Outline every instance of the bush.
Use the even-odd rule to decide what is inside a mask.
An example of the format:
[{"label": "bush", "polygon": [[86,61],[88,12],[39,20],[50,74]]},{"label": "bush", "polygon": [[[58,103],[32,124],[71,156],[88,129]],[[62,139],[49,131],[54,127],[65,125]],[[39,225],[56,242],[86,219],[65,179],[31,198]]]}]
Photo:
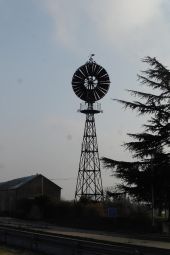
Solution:
[{"label": "bush", "polygon": [[[129,231],[133,229],[137,230],[149,228],[151,221],[149,217],[148,210],[145,206],[139,205],[128,201],[124,202],[118,201],[113,202],[97,203],[93,201],[81,200],[79,202],[67,201],[57,201],[53,199],[46,197],[37,197],[34,199],[24,199],[19,202],[18,207],[18,217],[33,219],[43,219],[57,224],[63,226],[72,227],[76,227],[92,229],[105,230],[113,231],[118,230],[127,230]],[[113,207],[117,209],[117,216],[114,218],[109,218],[107,215],[107,211],[108,207]]]}]

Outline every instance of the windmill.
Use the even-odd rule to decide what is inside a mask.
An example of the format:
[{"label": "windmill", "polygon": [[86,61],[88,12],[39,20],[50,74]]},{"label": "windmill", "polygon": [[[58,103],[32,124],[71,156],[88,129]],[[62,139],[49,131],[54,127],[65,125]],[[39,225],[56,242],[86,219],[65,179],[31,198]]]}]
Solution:
[{"label": "windmill", "polygon": [[86,118],[83,139],[81,149],[81,153],[80,157],[76,188],[75,195],[75,201],[85,198],[95,201],[99,201],[103,200],[103,191],[101,174],[97,138],[96,133],[95,120],[94,115],[102,112],[101,108],[101,104],[95,102],[106,96],[105,95],[108,91],[110,84],[110,80],[108,75],[105,69],[101,66],[96,63],[93,58],[94,54],[91,54],[88,62],[78,68],[74,74],[72,80],[72,86],[74,93],[85,103],[81,103],[80,106],[79,112],[86,114]]}]

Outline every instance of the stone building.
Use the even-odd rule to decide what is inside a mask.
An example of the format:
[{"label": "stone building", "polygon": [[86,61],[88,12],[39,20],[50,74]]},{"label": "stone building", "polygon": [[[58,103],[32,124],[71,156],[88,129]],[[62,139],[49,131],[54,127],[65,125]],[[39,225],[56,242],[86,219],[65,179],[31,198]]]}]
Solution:
[{"label": "stone building", "polygon": [[25,198],[32,199],[38,196],[44,195],[57,200],[60,200],[61,191],[61,187],[60,187],[53,182],[42,175],[41,174],[37,174],[35,175],[29,176],[11,180],[9,181],[0,183],[0,212],[8,212],[10,213],[15,211],[17,206],[18,201]]}]

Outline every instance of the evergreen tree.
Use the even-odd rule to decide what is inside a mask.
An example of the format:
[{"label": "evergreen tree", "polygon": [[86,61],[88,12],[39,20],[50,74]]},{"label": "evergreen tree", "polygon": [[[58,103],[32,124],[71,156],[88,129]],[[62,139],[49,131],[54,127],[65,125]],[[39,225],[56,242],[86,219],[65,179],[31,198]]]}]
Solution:
[{"label": "evergreen tree", "polygon": [[155,207],[160,208],[170,208],[170,155],[169,151],[170,141],[170,122],[169,124],[170,116],[170,71],[155,58],[147,57],[142,61],[150,65],[148,69],[142,72],[138,77],[141,85],[149,86],[155,93],[145,93],[140,91],[128,90],[131,95],[137,97],[139,101],[134,101],[130,102],[121,100],[115,100],[117,101],[127,108],[137,111],[139,115],[143,115],[147,114],[149,118],[145,125],[143,125],[143,132],[134,134],[128,134],[132,141],[124,144],[125,149],[129,150],[132,154],[134,161],[130,162],[118,161],[104,157],[102,160],[105,167],[112,168],[114,175],[122,180],[122,184],[120,186],[122,190],[130,194],[140,201],[151,202],[152,200],[153,190],[154,192]]}]

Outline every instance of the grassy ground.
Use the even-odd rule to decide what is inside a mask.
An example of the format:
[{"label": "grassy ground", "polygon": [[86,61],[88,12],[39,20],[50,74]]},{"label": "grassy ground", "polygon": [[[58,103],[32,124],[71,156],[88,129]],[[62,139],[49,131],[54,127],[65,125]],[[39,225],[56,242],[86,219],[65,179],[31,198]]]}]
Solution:
[{"label": "grassy ground", "polygon": [[[38,253],[32,253],[34,252],[18,249],[16,249],[11,247],[1,246],[0,244],[0,255],[22,255],[20,254],[25,255],[35,255]],[[39,255],[41,255],[40,253]]]}]

